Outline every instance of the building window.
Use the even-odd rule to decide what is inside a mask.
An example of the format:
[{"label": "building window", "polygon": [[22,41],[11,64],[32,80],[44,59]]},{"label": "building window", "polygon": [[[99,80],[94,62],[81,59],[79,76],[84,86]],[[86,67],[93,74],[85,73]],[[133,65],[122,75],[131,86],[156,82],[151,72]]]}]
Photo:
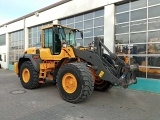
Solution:
[{"label": "building window", "polygon": [[48,22],[50,23],[47,23],[40,25],[29,28],[29,47],[35,46],[37,44],[41,42],[40,39],[41,39],[40,35],[41,37],[41,31],[42,33],[41,28],[42,26],[52,24],[52,22]]},{"label": "building window", "polygon": [[2,45],[6,45],[6,34],[2,34],[4,35],[0,35],[0,47]]},{"label": "building window", "polygon": [[115,33],[115,49],[116,53],[124,59],[126,56],[129,58],[129,62],[130,64],[137,63],[139,64],[139,69],[138,76],[140,77],[155,78],[160,78],[160,26],[160,12],[158,12],[160,9],[160,0],[136,0],[138,1],[133,1],[122,4],[116,5],[115,9],[116,13],[115,28],[116,28]]},{"label": "building window", "polygon": [[24,35],[24,30],[18,30],[20,31],[13,32],[9,34],[9,64],[13,65],[15,61],[18,61],[20,55],[23,53],[25,44]]},{"label": "building window", "polygon": [[99,36],[103,38],[104,34],[104,9],[99,9],[101,10],[98,10],[90,12],[75,16],[68,18],[67,18],[60,20],[60,23],[63,25],[65,25],[69,27],[76,28],[83,31],[84,35],[84,42],[81,38],[79,34],[76,35],[76,38],[77,46],[88,46],[88,44],[92,42],[95,36]]}]

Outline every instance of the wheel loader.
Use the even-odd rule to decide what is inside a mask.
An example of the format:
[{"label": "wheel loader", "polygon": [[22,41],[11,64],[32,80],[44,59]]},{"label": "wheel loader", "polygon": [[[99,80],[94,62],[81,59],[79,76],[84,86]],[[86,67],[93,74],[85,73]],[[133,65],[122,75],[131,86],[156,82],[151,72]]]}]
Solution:
[{"label": "wheel loader", "polygon": [[14,63],[14,69],[15,73],[19,76],[22,86],[27,89],[34,89],[40,87],[47,80],[51,80],[56,83],[59,92],[62,98],[68,102],[77,103],[82,101],[89,97],[92,93],[94,89],[100,91],[104,91],[108,90],[113,86],[121,86],[127,88],[128,86],[137,82],[136,77],[136,71],[138,68],[137,64],[133,65],[125,64],[125,62],[119,58],[116,54],[114,54],[103,44],[103,40],[99,37],[95,37],[93,42],[86,47],[82,46],[76,47],[76,35],[80,35],[83,40],[83,33],[77,29],[70,28],[59,24],[53,24],[55,25],[50,25],[42,27],[41,42],[42,44],[40,48],[35,47],[29,48],[23,52],[23,54],[18,61]]}]

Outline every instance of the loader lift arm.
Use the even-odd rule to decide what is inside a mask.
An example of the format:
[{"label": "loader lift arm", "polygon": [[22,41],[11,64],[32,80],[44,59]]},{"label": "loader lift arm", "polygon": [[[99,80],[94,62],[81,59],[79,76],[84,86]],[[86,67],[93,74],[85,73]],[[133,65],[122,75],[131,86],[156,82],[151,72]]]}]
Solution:
[{"label": "loader lift arm", "polygon": [[[83,50],[74,49],[75,55],[80,58],[84,60],[89,64],[91,64],[92,67],[95,71],[98,76],[102,79],[106,81],[108,81],[112,83],[113,85],[117,85],[122,86],[125,88],[129,87],[128,86],[137,82],[136,78],[135,73],[138,68],[138,67],[136,64],[132,65],[125,64],[125,62],[119,58],[116,54],[113,53],[102,43],[101,38],[97,37],[95,37],[94,42],[94,50],[89,50],[81,51]],[[114,63],[109,62],[111,61],[115,61],[116,62],[118,66],[116,67],[115,67]],[[104,49],[109,53],[107,54],[103,53],[103,49]],[[107,55],[107,59],[106,57]]]}]

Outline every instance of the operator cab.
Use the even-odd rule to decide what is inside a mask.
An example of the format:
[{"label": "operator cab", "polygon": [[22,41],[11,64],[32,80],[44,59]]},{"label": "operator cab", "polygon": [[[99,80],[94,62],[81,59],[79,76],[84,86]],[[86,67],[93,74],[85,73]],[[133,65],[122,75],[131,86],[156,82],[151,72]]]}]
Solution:
[{"label": "operator cab", "polygon": [[69,46],[76,47],[76,32],[79,32],[81,33],[81,37],[82,35],[83,37],[82,32],[80,32],[80,31],[76,29],[70,28],[57,24],[58,25],[49,25],[42,28],[42,47],[45,48],[49,48],[51,52],[51,54],[56,55],[60,54],[62,46],[65,47]]}]

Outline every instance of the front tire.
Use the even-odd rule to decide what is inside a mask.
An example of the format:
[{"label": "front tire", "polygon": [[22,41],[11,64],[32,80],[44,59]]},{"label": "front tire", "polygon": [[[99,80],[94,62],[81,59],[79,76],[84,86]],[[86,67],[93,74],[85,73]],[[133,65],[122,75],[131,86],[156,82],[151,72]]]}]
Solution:
[{"label": "front tire", "polygon": [[23,87],[27,89],[34,89],[38,87],[39,87],[39,75],[37,71],[36,72],[31,62],[29,61],[25,61],[27,62],[22,63],[20,70],[20,80]]},{"label": "front tire", "polygon": [[83,63],[71,63],[64,65],[59,71],[57,77],[57,87],[62,98],[68,102],[75,103],[77,103],[84,100],[89,97],[92,93],[94,89],[94,83],[92,75],[90,71],[87,66]]}]

